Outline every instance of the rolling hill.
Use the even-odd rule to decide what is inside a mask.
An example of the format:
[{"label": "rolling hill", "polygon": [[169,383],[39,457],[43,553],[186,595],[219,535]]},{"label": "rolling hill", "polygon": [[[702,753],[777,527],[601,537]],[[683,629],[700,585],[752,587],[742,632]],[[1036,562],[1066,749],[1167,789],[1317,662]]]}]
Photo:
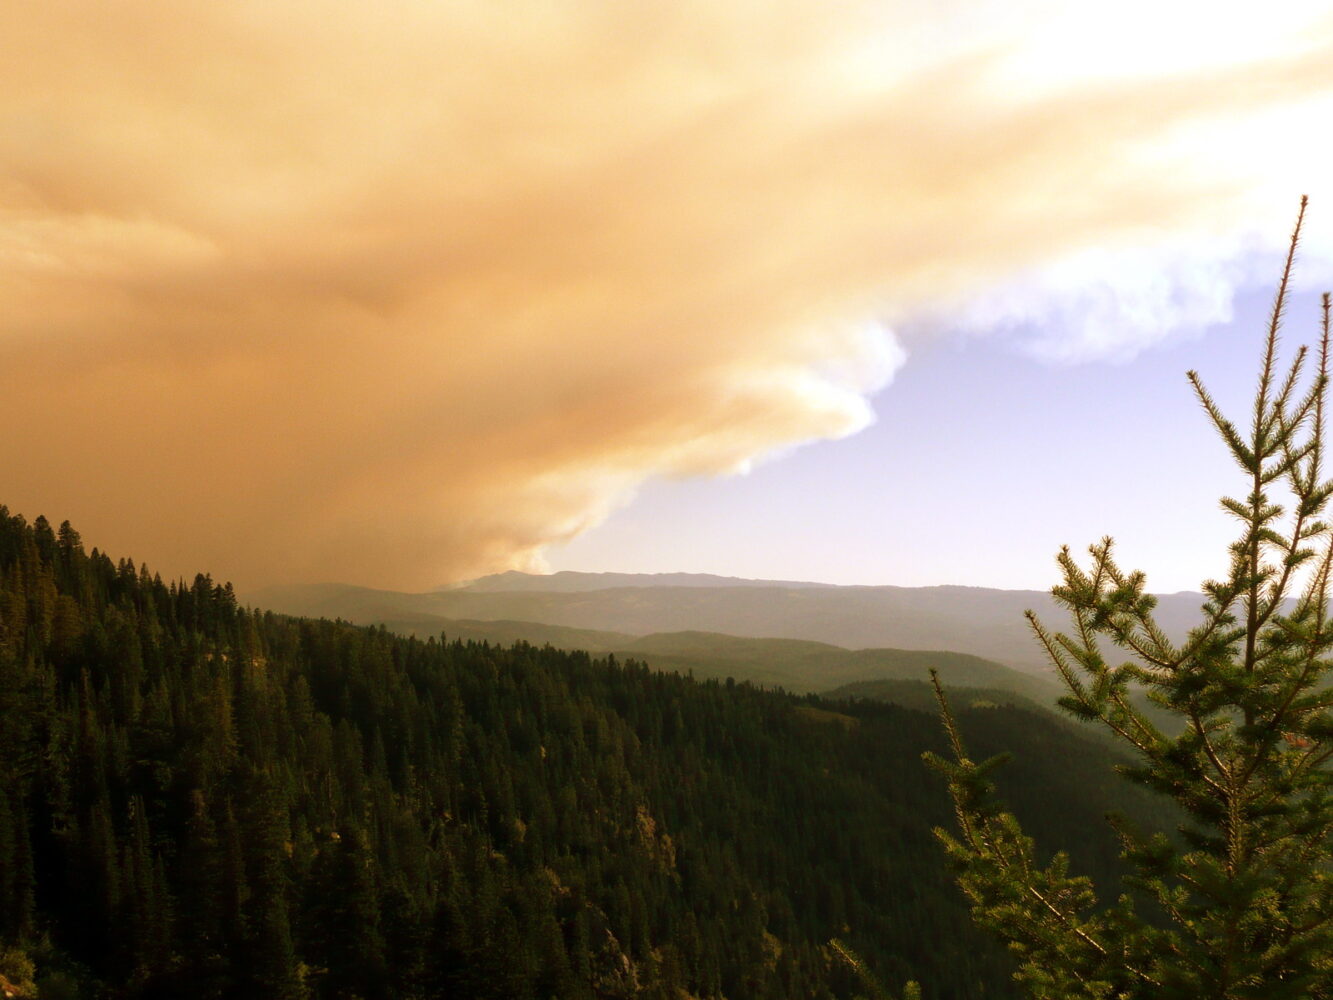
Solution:
[{"label": "rolling hill", "polygon": [[1019,671],[996,662],[967,654],[940,650],[852,649],[806,640],[754,638],[694,630],[634,636],[630,634],[519,621],[451,619],[425,615],[380,618],[333,615],[358,624],[381,625],[398,634],[426,639],[433,636],[505,646],[518,642],[612,655],[622,660],[637,660],[651,667],[708,679],[731,679],[801,693],[827,693],[847,685],[885,681],[925,681],[931,668],[937,669],[947,685],[1007,692],[1031,704],[1051,707],[1059,691],[1049,677]]},{"label": "rolling hill", "polygon": [[[332,584],[268,588],[245,596],[256,604],[293,614],[340,618],[359,623],[398,622],[426,626],[430,620],[530,622],[536,625],[644,636],[654,633],[703,632],[758,638],[804,640],[855,649],[942,650],[987,658],[1021,670],[1044,675],[1047,667],[1022,615],[1029,607],[1058,628],[1064,619],[1048,593],[953,586],[914,588],[886,586],[824,586],[767,581],[739,581],[701,575],[555,574],[549,577],[510,573],[486,578],[458,588],[424,593],[404,593]],[[1159,596],[1158,618],[1169,634],[1182,635],[1195,622],[1202,595],[1186,592]],[[534,629],[529,641],[548,641]]]}]

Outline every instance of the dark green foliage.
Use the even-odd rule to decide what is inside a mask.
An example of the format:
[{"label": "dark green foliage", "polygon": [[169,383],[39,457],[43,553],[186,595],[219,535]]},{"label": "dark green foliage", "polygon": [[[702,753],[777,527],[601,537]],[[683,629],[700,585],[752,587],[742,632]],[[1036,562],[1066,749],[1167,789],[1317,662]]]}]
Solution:
[{"label": "dark green foliage", "polygon": [[[1225,418],[1193,372],[1189,375],[1202,405],[1244,474],[1246,496],[1221,503],[1242,525],[1226,580],[1207,582],[1201,623],[1180,643],[1171,642],[1155,620],[1143,573],[1125,573],[1114,563],[1110,538],[1091,548],[1091,568],[1081,568],[1065,550],[1058,559],[1065,579],[1052,593],[1073,618],[1070,633],[1052,633],[1030,615],[1036,635],[1069,689],[1061,704],[1077,718],[1102,723],[1134,757],[1121,773],[1177,806],[1183,819],[1175,839],[1115,816],[1112,821],[1132,870],[1116,903],[1100,905],[1091,880],[1073,875],[1065,855],[1044,862],[1013,816],[995,802],[991,777],[1001,757],[974,762],[941,691],[940,698],[953,759],[930,758],[947,778],[957,812],[958,834],[941,833],[978,921],[1006,940],[1020,961],[1017,977],[1033,997],[1258,1000],[1333,998],[1333,692],[1328,684],[1333,636],[1329,607],[1333,533],[1320,518],[1333,489],[1322,470],[1324,406],[1328,380],[1330,300],[1325,294],[1318,369],[1308,389],[1301,389],[1304,347],[1284,377],[1276,368],[1277,336],[1301,224],[1299,220],[1271,319],[1248,436]],[[1159,714],[1146,713],[1134,696],[1144,691]],[[1283,488],[1291,497],[1288,511],[1275,501]],[[1161,726],[1160,712],[1174,718],[1174,726]]]},{"label": "dark green foliage", "polygon": [[[349,998],[852,997],[863,988],[826,942],[841,935],[885,983],[922,978],[928,997],[1005,997],[1009,959],[974,932],[937,863],[930,828],[946,818],[938,790],[912,761],[941,740],[932,717],[896,706],[806,700],[741,684],[702,682],[573,652],[408,639],[383,631],[248,611],[206,577],[168,584],[131,564],[84,552],[75,532],[0,514],[0,947],[26,950],[51,996]],[[963,723],[984,744],[1019,725],[1040,742],[1066,738],[1049,720],[1009,709],[977,709]],[[1112,880],[1113,846],[1092,844],[1079,859]],[[1071,811],[1031,795],[1032,815]],[[1107,760],[1087,743],[1089,774]],[[1087,822],[1087,803],[1075,804],[1069,822]]]}]

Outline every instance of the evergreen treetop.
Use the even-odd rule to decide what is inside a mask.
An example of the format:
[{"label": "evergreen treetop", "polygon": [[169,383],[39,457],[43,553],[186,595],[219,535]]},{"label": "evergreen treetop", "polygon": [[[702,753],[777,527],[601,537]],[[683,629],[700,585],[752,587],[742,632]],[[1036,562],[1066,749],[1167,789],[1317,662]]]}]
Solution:
[{"label": "evergreen treetop", "polygon": [[[1333,533],[1323,517],[1333,488],[1323,469],[1330,332],[1330,298],[1322,296],[1322,334],[1315,355],[1302,346],[1284,371],[1278,363],[1279,335],[1306,206],[1303,198],[1266,333],[1253,408],[1245,430],[1226,417],[1194,371],[1188,377],[1200,403],[1243,475],[1244,493],[1220,503],[1240,524],[1225,579],[1205,582],[1201,622],[1177,643],[1156,624],[1143,572],[1124,572],[1115,561],[1110,537],[1090,547],[1090,564],[1082,567],[1065,548],[1057,557],[1063,578],[1052,594],[1071,616],[1068,632],[1054,632],[1029,612],[1032,630],[1068,689],[1060,704],[1076,717],[1101,724],[1135,755],[1122,774],[1177,803],[1183,819],[1176,837],[1144,833],[1123,819],[1110,816],[1133,872],[1117,902],[1100,903],[1089,880],[1071,874],[1063,853],[1043,865],[1014,816],[994,800],[991,775],[1003,759],[971,760],[937,679],[936,686],[953,758],[926,757],[948,780],[959,830],[939,831],[978,922],[1005,939],[1020,962],[1015,977],[1035,998],[1273,999],[1333,997],[1333,882],[1329,866],[1333,835],[1333,691],[1329,687],[1333,625],[1328,615]],[[1143,696],[1161,711],[1145,711]]]}]

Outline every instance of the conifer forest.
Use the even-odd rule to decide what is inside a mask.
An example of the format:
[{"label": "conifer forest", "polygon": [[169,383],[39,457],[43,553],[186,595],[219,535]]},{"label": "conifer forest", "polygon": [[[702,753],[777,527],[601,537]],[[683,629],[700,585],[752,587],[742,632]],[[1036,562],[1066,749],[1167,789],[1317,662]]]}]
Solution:
[{"label": "conifer forest", "polygon": [[[860,997],[866,987],[829,942],[843,941],[881,982],[921,981],[926,998],[1012,997],[1011,958],[973,927],[930,830],[948,821],[948,798],[920,754],[946,748],[937,717],[878,701],[825,701],[545,648],[398,637],[380,629],[252,611],[207,576],[174,582],[85,546],[74,528],[0,512],[0,972],[17,995],[69,998],[673,998]],[[1151,824],[1163,821],[1150,801],[1110,774],[1110,745],[1082,738],[1055,716],[987,703],[957,714],[976,747],[1016,750],[1004,787],[1013,806],[1051,844],[1072,844],[1081,869],[1108,886],[1119,876],[1116,841],[1095,822],[1111,803]]]}]

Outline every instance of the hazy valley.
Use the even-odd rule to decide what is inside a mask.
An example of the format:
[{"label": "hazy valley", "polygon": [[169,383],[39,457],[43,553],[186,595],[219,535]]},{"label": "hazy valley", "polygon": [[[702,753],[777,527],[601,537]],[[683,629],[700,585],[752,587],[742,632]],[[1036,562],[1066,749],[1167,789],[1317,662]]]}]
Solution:
[{"label": "hazy valley", "polygon": [[[1058,629],[1065,621],[1048,593],[953,586],[919,588],[846,586],[726,578],[697,574],[618,574],[560,573],[544,576],[507,572],[448,589],[412,594],[335,584],[269,588],[248,596],[259,605],[289,613],[342,619],[359,624],[383,624],[399,633],[510,643],[517,640],[640,658],[662,668],[781,686],[797,692],[827,691],[847,683],[885,679],[925,679],[932,664],[952,683],[1003,688],[1051,703],[1056,693],[1054,678],[1023,615],[1029,608]],[[1183,593],[1158,596],[1158,618],[1168,633],[1180,638],[1198,619],[1202,594]]]}]

